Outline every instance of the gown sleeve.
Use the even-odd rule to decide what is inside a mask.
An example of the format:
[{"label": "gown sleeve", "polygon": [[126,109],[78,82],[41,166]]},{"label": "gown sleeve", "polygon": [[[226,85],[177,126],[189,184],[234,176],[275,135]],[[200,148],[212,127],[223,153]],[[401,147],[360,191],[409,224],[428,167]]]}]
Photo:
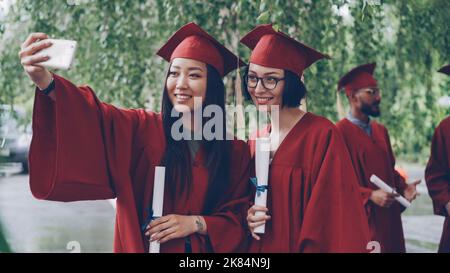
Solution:
[{"label": "gown sleeve", "polygon": [[448,163],[448,156],[447,152],[449,143],[447,143],[442,126],[438,126],[435,131],[432,141],[431,149],[431,153],[425,172],[425,176],[429,194],[433,201],[434,214],[448,216],[445,206],[450,202],[450,171]]},{"label": "gown sleeve", "polygon": [[335,128],[329,128],[318,136],[311,145],[316,145],[317,149],[312,159],[311,176],[312,188],[306,209],[300,236],[299,252],[367,252],[366,247],[369,240],[369,230],[360,194],[358,182],[352,166],[351,160],[343,140]]},{"label": "gown sleeve", "polygon": [[67,202],[71,201],[115,198],[117,184],[111,176],[112,168],[117,173],[128,173],[133,143],[133,136],[138,128],[139,122],[144,116],[144,111],[134,110],[121,110],[108,104],[100,102],[90,87],[77,87],[67,80],[57,75],[54,75],[56,101],[36,89],[33,113],[33,135],[29,154],[30,168],[30,188],[35,198]]}]

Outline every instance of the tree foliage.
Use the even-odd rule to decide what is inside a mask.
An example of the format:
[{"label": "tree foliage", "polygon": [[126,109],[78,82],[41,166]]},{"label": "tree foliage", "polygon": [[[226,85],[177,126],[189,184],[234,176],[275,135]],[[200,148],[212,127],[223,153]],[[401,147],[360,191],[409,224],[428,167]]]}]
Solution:
[{"label": "tree foliage", "polygon": [[[177,28],[190,21],[196,22],[245,59],[249,56],[250,51],[238,42],[241,37],[259,23],[273,23],[279,29],[317,49],[332,56],[332,60],[323,60],[312,66],[305,74],[305,81],[308,91],[308,110],[327,117],[334,121],[338,119],[336,108],[336,88],[338,79],[347,71],[356,65],[376,61],[378,65],[376,75],[383,93],[382,116],[379,120],[389,128],[395,151],[408,158],[424,161],[429,149],[429,144],[434,127],[450,112],[447,108],[438,105],[437,100],[449,90],[450,84],[448,78],[435,72],[439,67],[449,62],[450,50],[450,25],[447,17],[450,12],[450,4],[445,0],[385,0],[285,0],[235,1],[127,0],[123,1],[91,0],[44,1],[16,0],[6,18],[0,19],[0,73],[0,103],[24,104],[31,108],[33,98],[32,87],[21,68],[17,55],[21,43],[31,31],[47,32],[51,37],[76,39],[79,43],[74,70],[61,73],[78,84],[87,83],[92,86],[101,100],[125,107],[143,107],[148,101],[150,109],[158,109],[167,64],[154,54],[157,50]],[[235,74],[226,78],[230,103],[234,100],[233,83]]]}]

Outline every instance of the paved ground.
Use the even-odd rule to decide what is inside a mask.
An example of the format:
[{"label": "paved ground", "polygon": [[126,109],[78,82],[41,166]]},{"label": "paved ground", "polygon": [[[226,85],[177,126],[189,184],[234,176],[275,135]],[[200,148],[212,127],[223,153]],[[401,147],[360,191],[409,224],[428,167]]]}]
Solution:
[{"label": "paved ground", "polygon": [[28,183],[28,176],[22,175],[16,175],[6,178],[0,178],[0,222],[2,223],[6,239],[13,252],[70,252],[79,246],[82,252],[112,252],[115,212],[109,201],[88,201],[67,203],[36,200],[31,194]]},{"label": "paved ground", "polygon": [[[444,217],[433,215],[432,202],[426,187],[424,179],[421,184],[418,185],[418,191],[421,194],[403,214],[402,219],[406,243],[407,252],[437,252],[444,221]],[[407,171],[409,177],[408,181],[412,181],[424,178],[424,165],[400,163],[398,164]]]},{"label": "paved ground", "polygon": [[[112,252],[114,217],[114,200],[65,203],[42,201],[34,199],[29,190],[27,175],[16,175],[14,176],[0,178],[0,222],[2,223],[6,239],[14,252],[71,252],[72,247],[77,247],[79,242],[82,252]],[[403,215],[404,230],[408,252],[436,252],[441,234],[444,218],[432,214],[431,200],[428,195],[424,181],[419,187],[421,195]],[[406,169],[411,180],[422,178],[423,174],[423,166],[407,164],[400,165]]]}]

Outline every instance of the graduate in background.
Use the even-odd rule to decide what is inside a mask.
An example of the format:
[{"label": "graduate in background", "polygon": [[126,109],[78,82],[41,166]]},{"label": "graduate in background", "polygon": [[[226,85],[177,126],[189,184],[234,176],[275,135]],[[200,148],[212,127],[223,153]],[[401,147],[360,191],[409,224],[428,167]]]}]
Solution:
[{"label": "graduate in background", "polygon": [[[249,247],[249,252],[367,252],[366,248],[369,241],[368,228],[356,179],[346,147],[334,124],[325,118],[299,109],[300,103],[306,94],[306,89],[301,80],[302,72],[315,62],[327,56],[301,43],[281,32],[274,30],[271,25],[259,25],[241,39],[241,43],[252,49],[249,66],[244,78],[245,93],[261,111],[264,106],[279,106],[279,120],[272,118],[271,123],[266,129],[255,133],[257,137],[270,137],[271,141],[268,199],[267,207],[251,206],[247,217],[249,228],[253,237]],[[265,233],[260,235],[254,233],[254,228],[265,224]],[[249,143],[253,156],[256,142],[250,139]],[[256,211],[264,211],[268,215],[256,216]]]},{"label": "graduate in background", "polygon": [[[450,181],[450,117],[448,117],[440,123],[436,129],[432,140],[431,153],[425,172],[425,177],[429,194],[433,201],[434,213],[445,217],[445,221],[443,231],[439,248],[439,252],[446,253],[450,253]],[[439,72],[450,76],[450,65],[442,67]]]},{"label": "graduate in background", "polygon": [[[40,33],[31,34],[21,47],[20,58],[25,70],[36,85],[33,119],[33,137],[30,154],[30,186],[35,197],[48,200],[69,201],[117,198],[117,211],[114,247],[114,252],[148,252],[149,240],[158,240],[161,244],[161,252],[226,252],[241,251],[240,246],[246,237],[244,223],[251,190],[248,184],[250,168],[250,152],[245,142],[236,140],[228,141],[218,139],[194,141],[184,139],[176,141],[171,133],[172,125],[180,119],[171,116],[171,112],[181,112],[194,111],[194,97],[200,98],[203,106],[216,105],[224,111],[225,93],[222,77],[237,67],[243,65],[242,61],[194,23],[189,23],[178,30],[159,51],[158,55],[170,62],[168,74],[164,81],[162,113],[120,109],[100,101],[89,86],[77,87],[69,81],[39,66],[46,58],[35,53],[49,45],[45,40],[47,35]],[[164,203],[164,216],[149,223],[152,218],[151,211],[154,171],[159,164],[166,167]],[[182,118],[183,129],[192,133],[202,129],[206,119],[199,126],[190,119]],[[226,130],[224,122],[221,138],[225,139]]]},{"label": "graduate in background", "polygon": [[391,146],[387,129],[382,125],[370,119],[370,117],[378,117],[380,113],[379,105],[381,101],[381,94],[373,74],[376,64],[372,63],[359,66],[353,69],[340,79],[338,86],[338,91],[344,89],[350,105],[350,110],[347,116],[336,124],[344,139],[350,153],[355,171],[358,177],[362,196],[368,218],[371,234],[371,239],[379,242],[381,246],[381,252],[405,252],[405,245],[401,220],[401,212],[405,209],[394,199],[397,195],[383,191],[370,182],[369,178],[373,173],[410,201],[414,200],[417,194],[416,187],[420,180],[413,182],[409,186],[395,169],[395,159]]}]

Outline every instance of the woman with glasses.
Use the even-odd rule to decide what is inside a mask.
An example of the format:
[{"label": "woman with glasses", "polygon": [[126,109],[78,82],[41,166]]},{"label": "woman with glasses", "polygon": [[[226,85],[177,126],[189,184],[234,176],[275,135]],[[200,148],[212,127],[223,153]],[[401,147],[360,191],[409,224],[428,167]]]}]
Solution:
[{"label": "woman with glasses", "polygon": [[405,208],[394,199],[399,195],[391,192],[386,192],[376,186],[369,180],[372,175],[376,175],[410,201],[417,197],[416,186],[420,180],[414,182],[409,185],[405,183],[405,179],[395,170],[395,158],[391,146],[387,129],[379,123],[369,118],[380,116],[380,110],[381,96],[376,79],[372,76],[377,64],[371,63],[356,67],[343,76],[338,84],[338,91],[344,89],[349,102],[350,110],[347,117],[338,122],[337,126],[342,135],[347,146],[358,178],[361,194],[367,215],[371,234],[371,239],[380,243],[380,252],[406,252],[401,219],[401,213]]},{"label": "woman with glasses", "polygon": [[[358,190],[356,177],[352,169],[350,158],[341,137],[332,122],[320,116],[299,109],[300,101],[306,96],[306,89],[300,78],[305,70],[316,61],[328,57],[281,32],[273,29],[271,25],[259,25],[240,41],[252,50],[248,68],[244,78],[244,85],[247,98],[251,98],[259,111],[269,110],[270,123],[266,128],[253,134],[258,137],[269,137],[271,141],[267,207],[251,206],[248,211],[247,221],[252,237],[249,248],[249,252],[365,252],[368,241],[368,228]],[[265,234],[255,234],[255,228],[265,224]],[[249,142],[253,156],[255,148],[255,142],[252,138]],[[265,216],[257,216],[255,212],[265,212]]]},{"label": "woman with glasses", "polygon": [[[203,128],[206,118],[197,122],[191,118],[194,111],[201,111],[197,105],[205,107],[212,106],[219,107],[224,113],[225,105],[225,92],[222,77],[239,66],[244,65],[242,61],[207,33],[194,23],[189,23],[178,30],[157,53],[169,63],[168,73],[163,83],[162,113],[134,110],[120,109],[100,101],[90,87],[78,87],[62,77],[51,73],[38,64],[48,57],[39,56],[39,50],[50,46],[47,35],[40,33],[31,34],[22,47],[20,57],[25,70],[37,86],[33,116],[33,138],[30,155],[30,182],[32,192],[36,198],[60,201],[72,201],[117,198],[117,207],[114,252],[148,252],[150,241],[159,241],[161,252],[232,252],[241,250],[240,246],[246,238],[244,221],[250,198],[250,186],[248,182],[250,170],[250,152],[245,142],[226,137],[225,120],[222,127],[217,127],[213,138],[207,137]],[[153,218],[152,208],[155,166],[165,166],[165,176],[163,216],[157,219]],[[180,137],[180,131],[187,132],[188,138]],[[201,136],[192,140],[192,133],[196,136],[199,131]]]}]

